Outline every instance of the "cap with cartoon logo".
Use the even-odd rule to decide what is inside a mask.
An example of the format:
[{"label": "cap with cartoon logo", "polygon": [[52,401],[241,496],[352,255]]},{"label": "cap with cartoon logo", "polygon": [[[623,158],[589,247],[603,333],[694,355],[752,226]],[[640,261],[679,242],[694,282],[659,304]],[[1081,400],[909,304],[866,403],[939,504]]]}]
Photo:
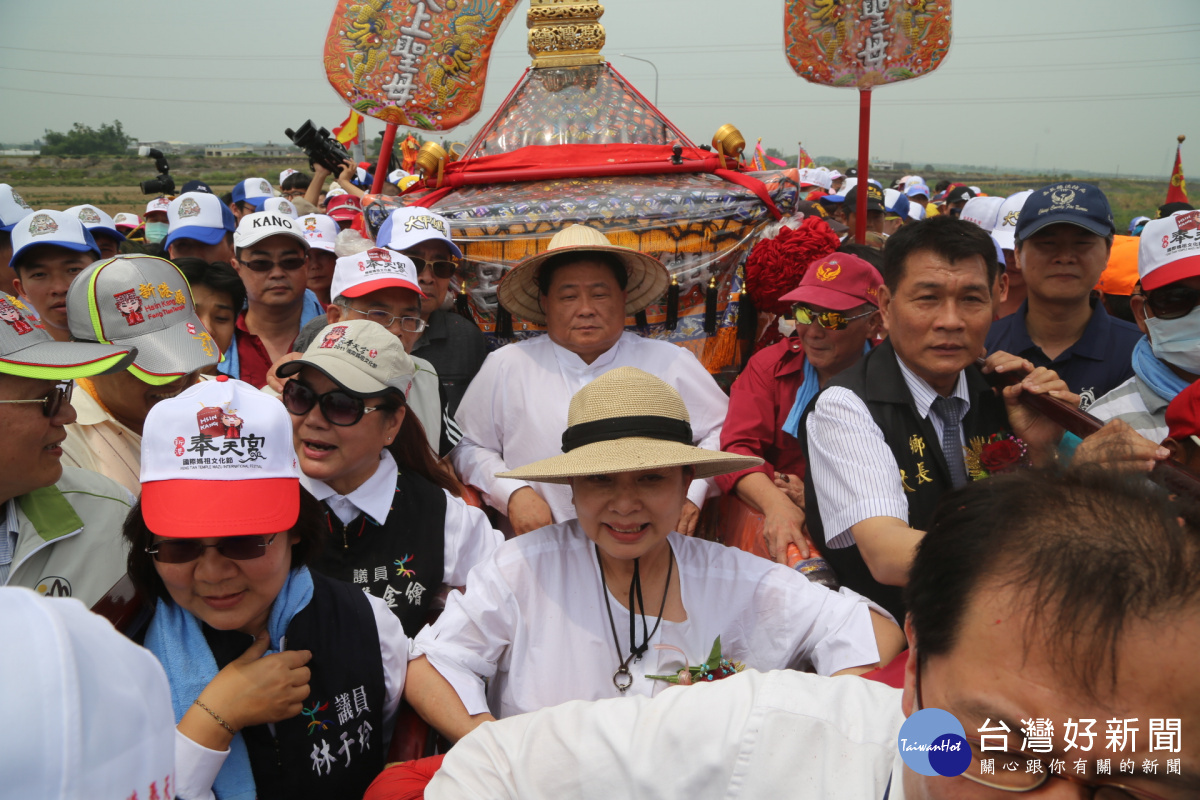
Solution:
[{"label": "cap with cartoon logo", "polygon": [[1033,191],[1023,205],[1017,223],[1015,234],[1016,241],[1023,241],[1043,228],[1056,223],[1068,223],[1082,228],[1096,235],[1107,237],[1115,234],[1115,227],[1109,203],[1104,193],[1096,186],[1081,182],[1070,181],[1052,184]]},{"label": "cap with cartoon logo", "polygon": [[846,311],[866,303],[879,307],[878,295],[883,282],[880,272],[866,261],[856,256],[842,253],[834,253],[809,265],[797,289],[781,297],[781,301],[787,303],[808,303],[831,311]]},{"label": "cap with cartoon logo", "polygon": [[51,245],[78,252],[92,252],[96,258],[100,258],[100,251],[91,234],[75,214],[54,210],[39,210],[28,214],[15,225],[11,232],[11,242],[13,250],[10,265],[17,264],[25,252],[32,248],[43,245]]},{"label": "cap with cartoon logo", "polygon": [[254,206],[256,210],[260,210],[263,202],[267,198],[275,195],[270,184],[265,178],[253,177],[244,180],[235,185],[231,193],[233,202],[245,202]]},{"label": "cap with cartoon logo", "polygon": [[384,248],[371,248],[365,251],[337,259],[330,287],[331,297],[360,297],[371,292],[388,287],[396,287],[416,291],[422,297],[426,297],[419,287],[418,276],[414,263],[407,257],[398,252]]},{"label": "cap with cartoon logo", "polygon": [[198,191],[181,194],[171,202],[168,209],[169,230],[163,244],[166,248],[179,239],[191,239],[210,245],[217,245],[228,232],[232,232],[236,227],[236,219],[231,211],[214,195]]},{"label": "cap with cartoon logo", "polygon": [[279,400],[243,382],[220,375],[215,380],[199,382],[179,395],[156,404],[146,416],[141,444],[142,513],[148,529],[161,536],[195,538],[279,533],[291,529],[299,515],[300,472],[294,452],[291,417]]},{"label": "cap with cartoon logo", "polygon": [[283,363],[276,372],[281,377],[293,376],[306,366],[316,369],[349,393],[361,397],[375,397],[399,390],[407,399],[416,370],[415,363],[405,351],[399,338],[377,323],[369,320],[351,320],[326,326],[318,333],[301,358]]},{"label": "cap with cartoon logo", "polygon": [[999,207],[995,226],[992,232],[995,240],[1000,244],[1003,249],[1011,250],[1015,249],[1015,232],[1022,208],[1033,190],[1023,190],[1008,196]]},{"label": "cap with cartoon logo", "polygon": [[137,347],[137,356],[128,369],[147,384],[162,385],[217,362],[220,358],[217,345],[196,314],[189,285],[177,267],[168,260],[150,256],[124,255],[90,265],[74,279],[67,293],[67,314],[71,334],[77,339]]},{"label": "cap with cartoon logo", "polygon": [[263,201],[261,210],[267,212],[272,212],[284,215],[296,220],[298,216],[296,209],[291,200],[281,197],[269,197]]},{"label": "cap with cartoon logo", "polygon": [[10,184],[0,183],[0,231],[5,232],[11,231],[18,221],[33,211],[21,196]]},{"label": "cap with cartoon logo", "polygon": [[297,219],[275,212],[262,211],[245,215],[239,222],[234,235],[234,244],[236,248],[245,248],[274,235],[284,235],[299,240],[307,250],[308,241],[301,231]]},{"label": "cap with cartoon logo", "polygon": [[323,214],[309,214],[301,217],[297,220],[302,234],[309,244],[310,248],[334,252],[338,233],[340,229],[336,221],[327,215]]},{"label": "cap with cartoon logo", "polygon": [[171,197],[160,196],[153,199],[148,202],[144,213],[147,215],[156,212],[168,213],[171,201]]},{"label": "cap with cartoon logo", "polygon": [[1200,276],[1200,210],[1178,211],[1168,217],[1147,222],[1144,227],[1139,241],[1138,266],[1142,287],[1147,292],[1184,279]]},{"label": "cap with cartoon logo", "polygon": [[57,342],[30,317],[29,310],[19,299],[0,292],[0,373],[34,379],[63,381],[115,372],[127,368],[132,362],[137,352],[136,347],[82,342]]},{"label": "cap with cartoon logo", "polygon": [[380,226],[376,240],[379,245],[397,251],[402,251],[428,240],[444,241],[454,256],[462,257],[461,249],[451,240],[451,226],[444,217],[428,209],[419,207],[408,207],[395,210]]},{"label": "cap with cartoon logo", "polygon": [[85,204],[68,208],[65,213],[76,215],[80,221],[94,236],[101,234],[123,241],[127,237],[116,226],[113,218],[101,209],[91,204]]},{"label": "cap with cartoon logo", "polygon": [[119,230],[123,228],[128,232],[138,228],[141,224],[141,219],[137,214],[130,212],[120,212],[113,217],[115,227]]}]

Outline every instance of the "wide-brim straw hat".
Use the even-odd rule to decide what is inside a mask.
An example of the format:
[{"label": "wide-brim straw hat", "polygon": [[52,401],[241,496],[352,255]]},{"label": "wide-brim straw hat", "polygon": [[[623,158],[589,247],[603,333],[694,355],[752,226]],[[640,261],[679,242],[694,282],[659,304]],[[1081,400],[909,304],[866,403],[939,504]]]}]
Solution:
[{"label": "wide-brim straw hat", "polygon": [[568,412],[568,429],[563,435],[563,453],[498,475],[498,477],[567,485],[572,477],[607,474],[689,465],[695,468],[695,478],[705,478],[751,468],[765,463],[759,458],[694,447],[687,408],[678,392],[659,378],[633,367],[622,367],[609,371],[573,395]]},{"label": "wide-brim straw hat", "polygon": [[546,318],[539,304],[538,273],[542,264],[550,258],[563,253],[573,252],[585,257],[588,252],[611,254],[621,261],[628,274],[625,314],[630,316],[640,312],[666,292],[670,278],[666,267],[658,260],[646,254],[627,248],[613,245],[601,231],[585,225],[573,224],[558,232],[550,241],[547,250],[525,259],[506,274],[499,285],[498,294],[499,304],[514,316],[539,324],[545,324]]}]

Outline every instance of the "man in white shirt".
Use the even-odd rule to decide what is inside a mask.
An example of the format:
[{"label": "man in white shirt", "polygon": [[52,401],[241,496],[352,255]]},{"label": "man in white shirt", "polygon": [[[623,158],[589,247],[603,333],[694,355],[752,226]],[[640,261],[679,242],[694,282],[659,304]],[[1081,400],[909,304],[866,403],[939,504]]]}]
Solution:
[{"label": "man in white shirt", "polygon": [[[462,481],[482,489],[486,502],[506,515],[516,535],[576,517],[568,487],[497,478],[498,474],[560,453],[570,397],[597,377],[616,367],[637,366],[677,388],[687,405],[696,445],[718,451],[721,427],[727,410],[727,397],[691,352],[669,343],[645,338],[624,330],[625,320],[664,294],[670,278],[663,264],[650,256],[611,244],[600,231],[574,224],[555,235],[546,251],[522,261],[505,276],[498,290],[499,303],[514,316],[545,325],[549,334],[511,344],[490,354],[464,396],[455,417],[464,437],[449,455]],[[693,481],[677,529],[690,536],[706,496],[716,493],[711,479]]]},{"label": "man in white shirt", "polygon": [[[907,632],[911,646],[902,691],[855,677],[825,677],[790,671],[746,672],[711,684],[668,689],[656,697],[570,703],[482,725],[455,745],[424,792],[431,800],[579,798],[822,798],[826,800],[943,800],[967,798],[1003,800],[1018,792],[1040,797],[1183,798],[1200,794],[1200,742],[1181,733],[1200,726],[1200,684],[1193,658],[1200,636],[1200,596],[1188,576],[1200,569],[1200,517],[1142,480],[1082,471],[1063,476],[1029,473],[994,478],[957,496],[959,502],[938,512],[913,564]],[[969,758],[946,776],[933,773],[925,753],[914,749],[941,740],[943,730],[920,732],[920,711],[945,710],[961,725]],[[1121,751],[1106,749],[1104,731],[1116,725]],[[1111,762],[1126,759],[1136,765],[1128,774]]]}]

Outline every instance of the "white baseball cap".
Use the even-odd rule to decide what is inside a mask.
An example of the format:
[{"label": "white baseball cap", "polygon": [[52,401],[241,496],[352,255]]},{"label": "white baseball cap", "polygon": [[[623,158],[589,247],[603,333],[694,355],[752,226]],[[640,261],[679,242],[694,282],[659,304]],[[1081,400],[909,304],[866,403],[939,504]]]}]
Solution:
[{"label": "white baseball cap", "polygon": [[347,194],[346,190],[337,184],[329,188],[326,192],[326,199],[341,195]]},{"label": "white baseball cap", "polygon": [[119,229],[123,227],[131,231],[137,228],[142,223],[140,218],[137,214],[130,212],[120,212],[114,216],[114,226]]},{"label": "white baseball cap", "polygon": [[359,297],[374,291],[392,286],[412,290],[425,297],[419,286],[418,273],[413,262],[402,254],[390,249],[376,247],[337,259],[330,287],[330,297],[346,296],[351,298]]},{"label": "white baseball cap", "polygon": [[308,242],[301,232],[296,220],[286,215],[275,212],[262,211],[249,214],[241,218],[234,235],[234,245],[238,248],[245,248],[271,236],[278,235],[290,236],[302,242],[307,250]]},{"label": "white baseball cap", "polygon": [[340,230],[337,221],[325,214],[309,214],[299,218],[297,222],[303,235],[308,242],[311,248],[334,252],[337,236]]},{"label": "white baseball cap", "polygon": [[1008,196],[998,208],[996,221],[992,231],[994,237],[1003,249],[1010,250],[1015,249],[1015,233],[1021,210],[1029,196],[1033,194],[1033,190],[1023,190]]},{"label": "white baseball cap", "polygon": [[268,180],[260,177],[253,177],[243,180],[234,186],[231,193],[233,202],[247,202],[254,206],[257,210],[261,210],[261,201],[275,194]]},{"label": "white baseball cap", "polygon": [[158,535],[183,538],[281,533],[292,528],[298,518],[300,482],[290,415],[278,399],[242,382],[219,374],[214,381],[202,381],[176,396],[154,405],[146,416],[141,447],[142,510],[147,527]]},{"label": "white baseball cap", "polygon": [[1138,257],[1138,269],[1143,290],[1150,291],[1180,280],[1200,275],[1200,210],[1183,210],[1161,219],[1155,219],[1146,223],[1140,238]]},{"label": "white baseball cap", "polygon": [[168,196],[160,196],[149,201],[146,206],[144,213],[148,215],[153,212],[160,212],[168,213],[171,200]]},{"label": "white baseball cap", "polygon": [[281,188],[285,180],[291,175],[299,173],[299,170],[289,168],[281,171],[279,175],[279,184]]},{"label": "white baseball cap", "polygon": [[911,219],[918,221],[925,219],[927,215],[926,207],[922,204],[914,201],[910,201],[908,214]]},{"label": "white baseball cap", "polygon": [[967,201],[960,213],[960,219],[972,222],[989,233],[994,230],[998,222],[1000,209],[1005,202],[1005,198],[990,196],[976,196]]},{"label": "white baseball cap", "polygon": [[270,197],[263,201],[262,207],[261,211],[273,212],[288,216],[293,219],[296,219],[298,215],[295,207],[291,200],[281,197]]},{"label": "white baseball cap", "polygon": [[81,222],[94,236],[98,232],[120,240],[125,240],[126,236],[116,228],[113,218],[101,209],[91,204],[83,204],[66,209],[66,213],[77,215]]},{"label": "white baseball cap", "polygon": [[314,368],[352,394],[363,397],[378,396],[394,390],[408,396],[416,369],[414,362],[405,351],[401,339],[372,320],[358,319],[335,323],[325,327],[318,333],[301,358],[287,362],[276,370],[281,378],[297,374],[305,365]]},{"label": "white baseball cap", "polygon": [[209,245],[214,245],[220,242],[228,232],[232,232],[236,226],[236,218],[226,205],[215,195],[203,192],[187,192],[172,200],[168,209],[169,230],[163,244],[166,248],[179,239],[193,239]]},{"label": "white baseball cap", "polygon": [[13,250],[10,265],[16,264],[24,252],[31,248],[41,245],[52,245],[78,252],[93,252],[98,259],[101,255],[99,249],[90,233],[80,220],[77,215],[55,210],[38,210],[25,216],[11,229],[11,242]]},{"label": "white baseball cap", "polygon": [[452,241],[450,224],[444,217],[426,208],[416,206],[397,209],[381,224],[376,240],[380,246],[397,251],[402,251],[428,240],[444,241],[456,257],[461,257],[462,253],[458,246]]},{"label": "white baseball cap", "polygon": [[387,178],[388,182],[398,185],[402,179],[412,176],[410,175],[412,174],[402,169],[397,169],[388,174]]},{"label": "white baseball cap", "polygon": [[5,712],[21,722],[0,728],[0,750],[3,754],[5,797],[65,800],[88,798],[175,797],[174,749],[176,734],[170,687],[163,667],[152,653],[132,642],[77,599],[45,597],[28,588],[5,587],[0,592],[0,684],[5,687]]},{"label": "white baseball cap", "polygon": [[0,231],[11,231],[18,221],[29,214],[32,210],[20,195],[8,184],[0,182]]},{"label": "white baseball cap", "polygon": [[924,195],[927,199],[932,197],[933,194],[925,183],[913,183],[915,184],[905,186],[905,194],[910,198],[917,195]]}]

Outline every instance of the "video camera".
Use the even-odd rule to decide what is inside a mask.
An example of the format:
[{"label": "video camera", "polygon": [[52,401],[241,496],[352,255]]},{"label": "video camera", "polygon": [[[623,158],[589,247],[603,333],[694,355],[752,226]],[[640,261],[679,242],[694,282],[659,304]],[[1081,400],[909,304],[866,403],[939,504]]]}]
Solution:
[{"label": "video camera", "polygon": [[285,134],[296,146],[304,150],[310,161],[310,166],[319,164],[335,175],[341,171],[344,162],[352,157],[344,146],[333,137],[326,128],[316,128],[311,119],[301,125],[298,130],[286,129]]},{"label": "video camera", "polygon": [[175,191],[175,184],[173,178],[169,174],[169,165],[164,155],[160,150],[146,146],[141,146],[138,151],[138,155],[142,157],[150,157],[155,159],[155,165],[160,174],[152,180],[140,182],[140,187],[143,194],[148,195],[173,195]]}]

